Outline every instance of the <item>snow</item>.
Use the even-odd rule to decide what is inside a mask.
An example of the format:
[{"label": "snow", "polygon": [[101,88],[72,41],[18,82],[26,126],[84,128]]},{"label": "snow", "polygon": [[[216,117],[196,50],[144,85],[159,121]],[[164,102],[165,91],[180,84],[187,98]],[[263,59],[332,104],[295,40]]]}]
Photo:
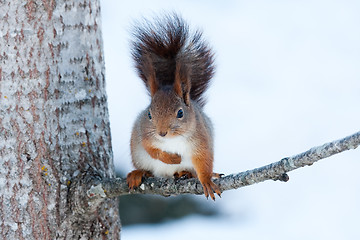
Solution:
[{"label": "snow", "polygon": [[[132,124],[138,114],[150,101],[141,80],[136,76],[129,50],[130,26],[134,20],[168,10],[180,12],[191,25],[203,29],[205,37],[216,52],[217,71],[207,95],[208,103],[205,110],[215,125],[215,171],[227,174],[256,168],[302,152],[314,147],[359,131],[360,113],[359,109],[360,95],[360,33],[358,29],[360,5],[358,1],[251,1],[228,1],[224,2],[204,1],[136,1],[127,2],[102,0],[102,9],[107,88],[115,165],[119,170],[128,171],[132,168],[129,150],[129,142]],[[122,239],[167,239],[171,238],[204,239],[316,239],[360,239],[358,228],[360,212],[360,190],[359,185],[360,149],[355,149],[323,160],[313,165],[289,173],[290,181],[286,183],[269,181],[240,189],[226,192],[215,203],[208,201],[202,196],[197,197],[211,207],[219,209],[222,215],[212,218],[193,216],[159,225],[141,225],[122,228]]]}]

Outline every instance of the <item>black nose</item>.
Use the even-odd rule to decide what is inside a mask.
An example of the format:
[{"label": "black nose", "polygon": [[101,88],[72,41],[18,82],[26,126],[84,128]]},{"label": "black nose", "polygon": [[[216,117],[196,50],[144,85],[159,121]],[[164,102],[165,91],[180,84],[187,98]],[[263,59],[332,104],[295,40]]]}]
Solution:
[{"label": "black nose", "polygon": [[159,132],[159,134],[162,138],[163,137],[167,135],[167,132]]}]

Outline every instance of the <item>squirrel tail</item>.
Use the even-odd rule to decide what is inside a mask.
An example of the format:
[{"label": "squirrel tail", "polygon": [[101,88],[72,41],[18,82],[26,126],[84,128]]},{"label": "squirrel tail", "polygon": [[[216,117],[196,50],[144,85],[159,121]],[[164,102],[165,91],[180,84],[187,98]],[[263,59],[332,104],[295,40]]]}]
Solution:
[{"label": "squirrel tail", "polygon": [[178,14],[172,13],[159,18],[155,18],[152,22],[145,19],[142,24],[137,24],[133,32],[132,51],[132,55],[135,62],[135,66],[140,77],[144,82],[151,95],[153,95],[158,87],[162,87],[176,85],[176,79],[180,79],[181,92],[188,92],[188,97],[203,106],[205,102],[202,95],[205,92],[214,73],[214,57],[208,44],[203,40],[201,31],[190,32],[189,27]]}]

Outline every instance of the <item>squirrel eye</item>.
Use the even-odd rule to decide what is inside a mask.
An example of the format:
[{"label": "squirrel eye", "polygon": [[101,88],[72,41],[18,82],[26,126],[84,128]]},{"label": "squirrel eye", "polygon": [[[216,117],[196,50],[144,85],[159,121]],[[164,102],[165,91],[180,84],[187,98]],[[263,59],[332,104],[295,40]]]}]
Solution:
[{"label": "squirrel eye", "polygon": [[177,118],[182,118],[184,114],[182,109],[179,109],[177,113]]},{"label": "squirrel eye", "polygon": [[150,110],[149,109],[148,114],[149,119],[152,119],[151,112],[150,114]]}]

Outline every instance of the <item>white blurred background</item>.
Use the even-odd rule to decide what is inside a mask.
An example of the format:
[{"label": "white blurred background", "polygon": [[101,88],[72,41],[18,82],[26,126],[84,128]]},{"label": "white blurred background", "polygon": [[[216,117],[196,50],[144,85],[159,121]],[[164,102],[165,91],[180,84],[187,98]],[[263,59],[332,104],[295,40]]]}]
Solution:
[{"label": "white blurred background", "polygon": [[[226,1],[167,1],[163,0],[149,1],[118,1],[102,0],[102,23],[105,53],[107,87],[115,166],[125,172],[132,170],[129,147],[131,127],[138,113],[148,105],[149,99],[142,82],[136,75],[129,50],[130,28],[132,21],[144,17],[150,17],[164,11],[175,11],[181,13],[193,29],[200,28],[216,54],[217,71],[207,95],[208,101],[205,110],[215,124],[215,171],[227,174],[255,168],[307,150],[313,147],[360,131],[360,1],[309,0],[303,1],[230,0]],[[310,167],[302,168],[289,173],[290,181],[286,183],[270,181],[223,193],[222,198],[213,203],[208,201],[211,207],[219,209],[221,214],[213,218],[193,216],[159,225],[139,225],[122,228],[122,239],[275,239],[360,239],[360,149],[355,149],[323,160]],[[197,197],[202,201],[207,201],[202,195]]]}]

